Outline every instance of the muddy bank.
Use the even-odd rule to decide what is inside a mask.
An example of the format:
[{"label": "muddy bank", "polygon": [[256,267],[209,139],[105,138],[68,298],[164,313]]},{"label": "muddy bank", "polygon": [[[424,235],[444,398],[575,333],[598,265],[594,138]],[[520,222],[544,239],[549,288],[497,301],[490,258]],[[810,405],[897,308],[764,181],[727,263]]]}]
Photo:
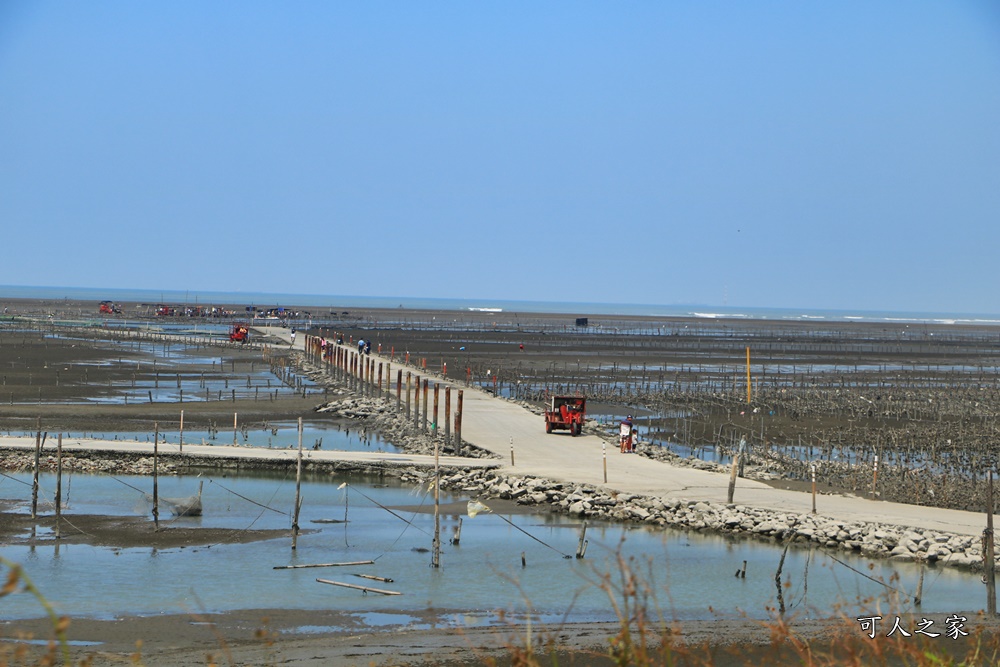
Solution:
[{"label": "muddy bank", "polygon": [[[530,645],[541,662],[572,666],[620,664],[610,651],[611,641],[621,636],[622,626],[614,623],[534,624],[529,635],[523,622],[495,626],[458,628],[441,621],[450,610],[429,611],[373,631],[355,615],[317,610],[254,609],[235,613],[130,617],[112,620],[71,619],[64,632],[73,664],[88,659],[94,664],[140,663],[152,667],[223,664],[238,665],[291,664],[299,666],[358,666],[522,664],[515,659]],[[793,664],[801,661],[802,642],[808,641],[811,658],[830,664],[874,663],[891,647],[913,657],[928,649],[960,658],[996,646],[998,623],[974,612],[961,612],[968,636],[928,638],[910,637],[902,643],[883,636],[892,627],[893,617],[872,641],[853,618],[812,619],[788,618],[784,623],[722,620],[676,623],[649,620],[646,630],[652,664],[711,665],[718,667],[742,667],[749,664]],[[0,623],[0,632],[7,637],[47,639],[55,636],[50,622],[43,620]],[[901,627],[914,629],[922,619],[933,621],[933,628],[947,628],[947,614],[901,615]],[[38,657],[47,649],[28,645],[23,650]],[[633,621],[632,633],[641,629]]]},{"label": "muddy bank", "polygon": [[[42,514],[34,520],[27,514],[0,512],[0,541],[8,545],[49,543],[62,545],[83,544],[120,549],[137,547],[163,549],[210,546],[221,544],[240,544],[289,536],[288,530],[254,530],[183,527],[173,525],[169,513],[165,509],[158,530],[151,518],[138,516],[64,515],[58,522],[51,507],[41,507]],[[59,538],[56,542],[57,522]]]}]

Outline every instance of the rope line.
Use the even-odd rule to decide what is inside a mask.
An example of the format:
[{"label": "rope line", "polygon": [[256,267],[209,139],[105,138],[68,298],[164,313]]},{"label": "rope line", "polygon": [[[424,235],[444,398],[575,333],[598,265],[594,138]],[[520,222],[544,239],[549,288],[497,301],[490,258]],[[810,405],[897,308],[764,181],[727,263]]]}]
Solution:
[{"label": "rope line", "polygon": [[[430,487],[422,494],[420,503],[417,508],[413,513],[411,517],[395,540],[381,554],[372,560],[377,560],[390,551],[400,540],[411,525],[415,528],[416,527],[413,521],[423,506],[430,492]],[[430,536],[430,534],[425,531],[421,531],[426,535]]]},{"label": "rope line", "polygon": [[890,590],[909,598],[913,598],[911,594],[894,587],[861,571],[842,561],[825,549],[821,547],[821,549],[825,555],[834,561],[861,576],[881,585]]},{"label": "rope line", "polygon": [[422,532],[429,537],[432,537],[432,535],[418,526],[413,524],[412,520],[408,520],[389,508],[379,503],[362,492],[349,485],[348,488],[351,489],[377,506],[385,510],[397,518],[403,521],[409,525]]},{"label": "rope line", "polygon": [[11,480],[17,482],[21,483],[29,487],[33,487],[33,484],[16,478],[7,474],[0,472],[0,476]]},{"label": "rope line", "polygon": [[[275,509],[269,506],[257,502],[230,489],[223,485],[210,479],[209,482],[218,486],[224,490],[246,501],[263,508],[285,516],[291,516],[291,513]],[[272,501],[274,496],[272,495]],[[275,493],[276,496],[277,491]],[[256,523],[255,519],[254,523]]]},{"label": "rope line", "polygon": [[[228,489],[219,483],[218,486],[262,508],[261,512],[257,516],[246,528],[235,530],[230,534],[233,536],[239,535],[248,531],[252,528],[263,515],[266,510],[270,510],[291,517],[290,513],[284,513],[262,504],[258,503]],[[268,502],[272,501],[284,483],[288,478],[290,471],[286,469],[285,474],[272,495]],[[228,543],[220,541],[206,546],[205,548],[211,548],[218,545]],[[209,479],[210,483],[214,483],[214,480]]]},{"label": "rope line", "polygon": [[551,545],[532,535],[525,530],[521,528],[505,517],[498,513],[490,512],[507,523],[511,526],[534,540],[560,554],[563,558],[568,559],[573,557],[560,551]]}]

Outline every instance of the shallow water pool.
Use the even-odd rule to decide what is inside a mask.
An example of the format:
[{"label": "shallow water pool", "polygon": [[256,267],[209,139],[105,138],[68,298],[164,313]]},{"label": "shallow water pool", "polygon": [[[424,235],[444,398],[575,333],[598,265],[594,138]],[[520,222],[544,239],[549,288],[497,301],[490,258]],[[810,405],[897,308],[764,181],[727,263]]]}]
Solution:
[{"label": "shallow water pool", "polygon": [[[0,548],[3,558],[21,564],[59,614],[110,619],[119,616],[267,608],[330,609],[371,616],[374,625],[381,616],[433,611],[462,622],[488,622],[500,612],[557,621],[613,620],[610,599],[620,600],[625,573],[635,574],[649,605],[671,620],[747,616],[764,619],[778,605],[775,575],[782,550],[775,544],[665,529],[594,523],[588,525],[586,558],[574,558],[581,535],[582,522],[564,515],[459,514],[469,496],[442,492],[440,501],[453,513],[442,514],[440,567],[432,568],[433,498],[427,487],[413,487],[356,476],[312,476],[303,482],[298,550],[292,552],[290,539],[169,549],[99,547],[62,543],[40,533],[35,545],[10,545]],[[884,613],[891,608],[907,609],[920,572],[915,565],[868,560],[841,552],[790,548],[784,561],[782,592],[787,608],[813,616],[829,616],[841,607],[848,613]],[[161,508],[161,525],[290,529],[295,490],[294,476],[160,477],[160,497],[188,497],[203,489],[204,516],[163,521],[169,515]],[[150,515],[150,478],[64,474],[65,519],[71,523],[75,514]],[[977,575],[933,567],[925,572],[922,612],[964,612],[984,605],[985,593]],[[0,617],[11,619],[41,616],[40,603],[26,593],[0,598]],[[30,475],[0,478],[0,498],[16,500],[19,511],[28,513]],[[386,596],[317,583],[318,578],[402,592],[400,596]],[[363,561],[375,561],[369,565],[275,570],[275,566]],[[41,499],[51,501],[54,494],[54,476],[41,476]],[[746,579],[733,576],[747,560]],[[392,582],[363,579],[358,574],[376,575]],[[461,522],[461,542],[450,543]]]}]

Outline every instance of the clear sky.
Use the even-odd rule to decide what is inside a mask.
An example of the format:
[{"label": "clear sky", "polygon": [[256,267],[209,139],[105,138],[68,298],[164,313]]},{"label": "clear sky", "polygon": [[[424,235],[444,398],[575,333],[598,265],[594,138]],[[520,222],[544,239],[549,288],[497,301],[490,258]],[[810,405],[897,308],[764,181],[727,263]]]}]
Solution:
[{"label": "clear sky", "polygon": [[769,307],[1000,313],[1000,8],[993,0],[556,2],[104,1],[79,2],[0,0],[0,284]]}]

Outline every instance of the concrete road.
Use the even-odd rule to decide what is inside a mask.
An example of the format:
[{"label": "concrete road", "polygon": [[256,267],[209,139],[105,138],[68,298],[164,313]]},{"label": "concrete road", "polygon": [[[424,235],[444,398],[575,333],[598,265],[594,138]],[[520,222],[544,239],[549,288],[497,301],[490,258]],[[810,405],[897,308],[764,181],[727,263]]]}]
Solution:
[{"label": "concrete road", "polygon": [[[183,449],[177,444],[160,443],[158,448],[159,454],[179,454],[210,458],[231,458],[252,461],[296,461],[297,449],[275,449],[234,445],[218,445],[184,444]],[[303,450],[303,459],[307,461],[346,462],[367,465],[385,464],[402,467],[409,466],[433,468],[435,461],[433,456],[397,453],[390,453],[313,450]],[[153,456],[153,444],[149,442],[132,442],[65,438],[63,442],[64,455],[71,454],[76,451],[98,451],[108,453],[126,453]],[[440,456],[439,460],[441,467],[496,467],[496,461],[445,456]],[[33,451],[36,443],[34,437],[20,437],[6,436],[0,438],[0,449]],[[55,456],[56,441],[50,436],[45,442],[43,457]]]},{"label": "concrete road", "polygon": [[[714,503],[727,503],[729,475],[675,466],[634,454],[623,454],[614,446],[605,447],[604,441],[593,435],[570,436],[568,432],[545,433],[544,420],[518,405],[492,396],[476,389],[464,388],[463,439],[503,456],[505,463],[500,471],[563,481],[588,483],[627,493],[658,497],[664,499],[702,500]],[[876,521],[889,524],[920,527],[968,535],[979,535],[985,527],[986,514],[924,507],[841,495],[818,495],[817,514],[845,521]],[[737,479],[734,503],[792,513],[810,513],[812,506],[812,494],[774,488],[764,483],[746,479]],[[604,456],[607,460],[607,483],[604,482]],[[509,457],[513,441],[514,465]]]}]

